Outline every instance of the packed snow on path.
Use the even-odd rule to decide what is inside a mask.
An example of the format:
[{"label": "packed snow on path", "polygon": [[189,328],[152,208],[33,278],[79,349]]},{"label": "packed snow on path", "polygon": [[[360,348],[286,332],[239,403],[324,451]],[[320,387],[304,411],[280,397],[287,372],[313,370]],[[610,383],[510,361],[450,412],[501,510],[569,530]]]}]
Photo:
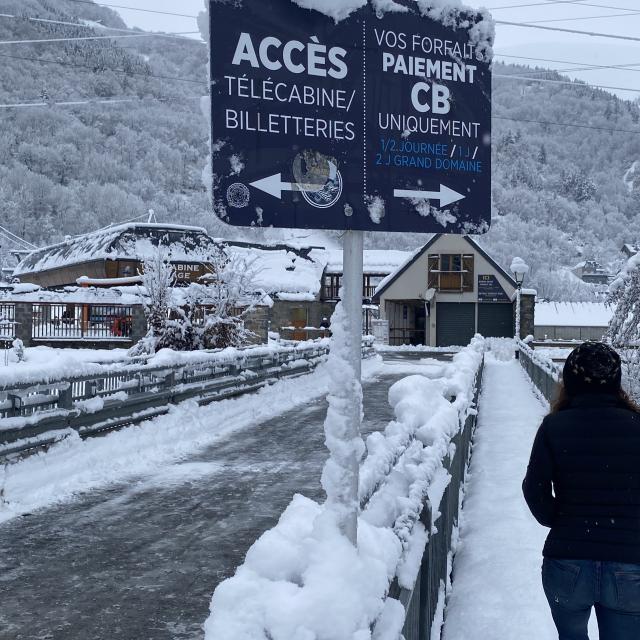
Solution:
[{"label": "packed snow on path", "polygon": [[[31,456],[18,463],[0,468],[0,523],[11,518],[73,497],[74,495],[142,474],[152,473],[236,432],[271,418],[327,394],[330,372],[325,364],[321,364],[315,372],[295,379],[285,379],[255,393],[217,402],[201,407],[194,401],[189,401],[171,408],[169,413],[138,425],[110,433],[102,437],[83,440],[76,434],[52,446],[48,451]],[[381,358],[377,357],[363,362],[363,378],[367,379],[376,375],[383,367]]]},{"label": "packed snow on path", "polygon": [[[461,522],[460,539],[453,566],[453,585],[447,608],[442,640],[555,640],[557,635],[541,584],[542,547],[548,530],[538,524],[530,513],[522,495],[521,487],[535,433],[547,410],[535,396],[529,382],[516,360],[499,361],[489,352],[486,357],[482,392],[479,401],[479,418]],[[592,629],[590,637],[594,640],[599,636]]]}]

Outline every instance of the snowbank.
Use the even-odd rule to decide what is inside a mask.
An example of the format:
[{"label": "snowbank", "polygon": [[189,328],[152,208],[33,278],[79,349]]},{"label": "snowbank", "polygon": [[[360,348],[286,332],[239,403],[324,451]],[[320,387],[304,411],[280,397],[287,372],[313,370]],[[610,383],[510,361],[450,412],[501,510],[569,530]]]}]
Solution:
[{"label": "snowbank", "polygon": [[474,392],[474,379],[483,357],[484,341],[477,336],[471,345],[456,355],[444,378],[433,380],[420,376],[411,376],[396,383],[388,392],[396,417],[381,434],[374,434],[367,439],[367,456],[361,468],[359,492],[362,508],[358,523],[358,548],[353,547],[340,532],[335,510],[299,495],[295,496],[275,527],[262,535],[251,548],[235,575],[218,586],[211,601],[211,614],[205,625],[206,640],[369,640],[375,624],[374,638],[397,638],[404,622],[404,609],[399,602],[386,597],[391,581],[395,575],[410,589],[430,533],[418,524],[418,518],[427,499],[437,520],[440,500],[450,479],[444,465],[445,459],[452,454],[451,441],[470,411]]}]

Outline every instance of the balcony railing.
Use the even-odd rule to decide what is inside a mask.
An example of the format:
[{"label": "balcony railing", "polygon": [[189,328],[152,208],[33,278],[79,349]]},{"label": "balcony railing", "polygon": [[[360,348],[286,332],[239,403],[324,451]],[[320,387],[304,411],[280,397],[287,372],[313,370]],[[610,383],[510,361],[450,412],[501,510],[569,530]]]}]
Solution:
[{"label": "balcony railing", "polygon": [[[339,291],[340,287],[336,286],[331,286],[325,285],[322,289],[322,301],[337,301],[340,299],[339,295]],[[378,285],[363,285],[363,299],[370,299],[374,296],[377,286]]]},{"label": "balcony railing", "polygon": [[33,306],[32,338],[36,340],[97,340],[130,340],[132,329],[132,307],[123,306],[49,304],[38,304]]}]

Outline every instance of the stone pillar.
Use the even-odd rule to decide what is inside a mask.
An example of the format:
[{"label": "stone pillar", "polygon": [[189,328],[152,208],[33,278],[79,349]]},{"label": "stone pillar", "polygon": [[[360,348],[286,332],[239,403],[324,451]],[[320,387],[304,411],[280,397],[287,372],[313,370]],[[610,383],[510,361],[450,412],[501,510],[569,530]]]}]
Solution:
[{"label": "stone pillar", "polygon": [[147,321],[144,313],[144,309],[142,305],[132,305],[132,323],[131,338],[134,345],[147,335]]},{"label": "stone pillar", "polygon": [[267,307],[257,307],[246,316],[244,323],[246,328],[254,333],[255,336],[252,342],[260,344],[266,344],[268,341],[268,336],[270,317],[270,309]]},{"label": "stone pillar", "polygon": [[521,297],[520,331],[522,339],[523,339],[529,335],[534,335],[535,327],[535,294],[522,292]]},{"label": "stone pillar", "polygon": [[16,325],[15,330],[16,338],[21,339],[25,347],[31,346],[33,331],[33,307],[32,303],[22,302],[15,302],[15,317]]}]

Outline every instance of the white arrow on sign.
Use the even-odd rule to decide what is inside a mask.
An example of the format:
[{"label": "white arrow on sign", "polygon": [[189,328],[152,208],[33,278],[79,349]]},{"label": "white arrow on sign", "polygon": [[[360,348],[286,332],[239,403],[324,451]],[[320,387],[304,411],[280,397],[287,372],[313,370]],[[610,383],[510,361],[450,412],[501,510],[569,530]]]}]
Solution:
[{"label": "white arrow on sign", "polygon": [[282,199],[282,191],[291,191],[298,190],[297,184],[282,181],[281,173],[278,173],[271,176],[266,177],[250,183],[250,185],[275,197],[278,199]]},{"label": "white arrow on sign", "polygon": [[436,192],[417,190],[410,190],[394,189],[394,197],[401,198],[435,200],[439,200],[441,208],[449,205],[467,197],[441,184],[440,185],[440,191]]},{"label": "white arrow on sign", "polygon": [[281,172],[250,183],[250,185],[278,199],[282,199],[282,191],[299,191],[304,190],[308,192],[314,192],[319,191],[323,188],[322,185],[304,185],[302,186],[297,183],[283,182]]}]

